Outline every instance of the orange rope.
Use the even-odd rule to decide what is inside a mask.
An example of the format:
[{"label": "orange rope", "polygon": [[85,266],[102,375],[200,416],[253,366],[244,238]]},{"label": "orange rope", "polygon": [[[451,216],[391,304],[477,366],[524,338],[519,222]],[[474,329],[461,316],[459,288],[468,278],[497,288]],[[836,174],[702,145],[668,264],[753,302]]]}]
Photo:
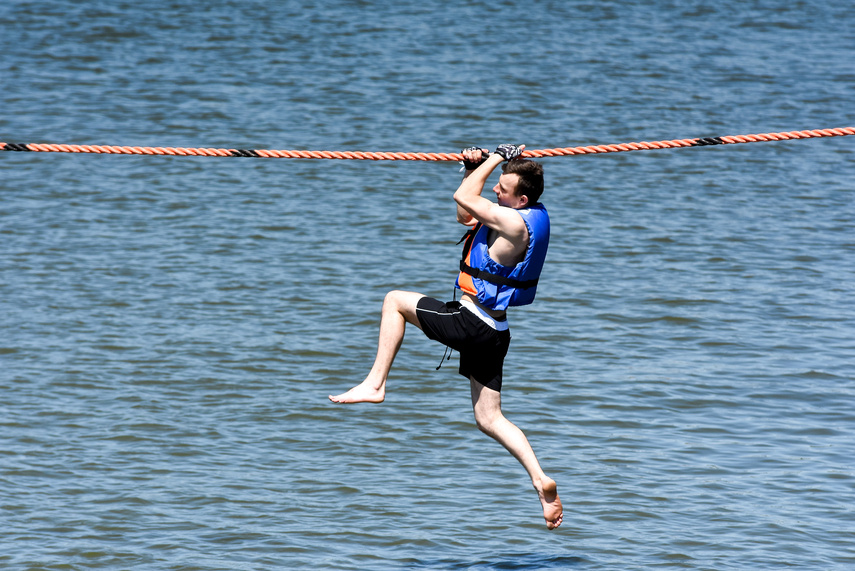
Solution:
[{"label": "orange rope", "polygon": [[[145,155],[238,157],[321,159],[398,160],[439,161],[462,161],[461,153],[429,153],[330,151],[284,150],[253,150],[201,148],[147,147],[53,144],[17,144],[0,142],[0,151],[21,151]],[[703,146],[839,136],[855,135],[855,127],[746,135],[658,141],[533,150],[524,150],[523,157],[534,158],[644,150]]]}]

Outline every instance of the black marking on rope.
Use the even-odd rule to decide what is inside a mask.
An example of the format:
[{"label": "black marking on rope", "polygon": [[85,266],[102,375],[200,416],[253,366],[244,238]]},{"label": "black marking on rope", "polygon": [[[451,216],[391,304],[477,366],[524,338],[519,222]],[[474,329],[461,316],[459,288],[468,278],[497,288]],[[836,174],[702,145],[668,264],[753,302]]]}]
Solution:
[{"label": "black marking on rope", "polygon": [[700,138],[696,139],[692,146],[703,146],[718,145],[725,144],[721,137],[709,137],[705,138]]},{"label": "black marking on rope", "polygon": [[32,152],[32,150],[25,144],[6,143],[4,150],[8,151],[27,152]]},{"label": "black marking on rope", "polygon": [[240,149],[236,150],[232,150],[231,153],[233,157],[243,157],[260,158],[260,155],[256,151],[252,150],[245,150]]}]

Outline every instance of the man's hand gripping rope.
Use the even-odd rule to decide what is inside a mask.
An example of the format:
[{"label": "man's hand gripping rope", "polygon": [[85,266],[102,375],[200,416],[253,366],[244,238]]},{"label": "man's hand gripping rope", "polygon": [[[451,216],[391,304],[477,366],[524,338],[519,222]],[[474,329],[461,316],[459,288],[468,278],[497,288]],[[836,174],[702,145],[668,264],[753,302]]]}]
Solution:
[{"label": "man's hand gripping rope", "polygon": [[[486,150],[476,146],[472,146],[460,150],[464,156],[464,160],[460,162],[463,166],[462,170],[468,171],[472,171],[478,168],[491,154]],[[497,147],[494,153],[506,160],[511,160],[520,156],[526,145],[502,144]]]}]

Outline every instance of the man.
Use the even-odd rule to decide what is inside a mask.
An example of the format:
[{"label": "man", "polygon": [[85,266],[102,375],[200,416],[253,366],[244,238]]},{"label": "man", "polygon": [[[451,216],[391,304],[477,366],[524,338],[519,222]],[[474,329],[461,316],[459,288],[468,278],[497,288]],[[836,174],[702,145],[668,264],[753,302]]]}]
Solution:
[{"label": "man", "polygon": [[[468,233],[460,272],[455,286],[462,291],[461,301],[444,303],[415,292],[391,291],[385,298],[382,310],[378,351],[373,367],[363,382],[345,393],[328,397],[335,403],[382,402],[385,397],[385,384],[394,359],[401,346],[407,322],[417,326],[430,338],[460,352],[459,373],[469,378],[475,419],[479,429],[502,444],[526,468],[541,503],[547,527],[553,530],[563,522],[563,512],[555,481],[545,475],[527,439],[521,430],[503,416],[501,409],[502,366],[510,341],[506,310],[508,306],[529,304],[533,301],[537,282],[545,258],[549,234],[549,220],[545,208],[538,201],[543,189],[543,170],[538,163],[518,158],[525,146],[500,145],[494,154],[473,146],[463,151],[466,174],[455,194],[458,223],[473,227]],[[493,190],[498,198],[496,204],[480,195],[493,170],[504,161],[503,172]]]}]

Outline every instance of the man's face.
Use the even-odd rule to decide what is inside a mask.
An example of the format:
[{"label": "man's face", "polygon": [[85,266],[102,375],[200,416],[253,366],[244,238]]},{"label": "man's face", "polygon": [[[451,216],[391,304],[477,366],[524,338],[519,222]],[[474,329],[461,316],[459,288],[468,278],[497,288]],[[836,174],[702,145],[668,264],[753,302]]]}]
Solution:
[{"label": "man's face", "polygon": [[510,173],[512,174],[501,174],[499,181],[493,189],[496,194],[499,205],[516,209],[524,208],[527,204],[527,197],[523,196],[516,196],[516,190],[519,179],[519,175]]}]

